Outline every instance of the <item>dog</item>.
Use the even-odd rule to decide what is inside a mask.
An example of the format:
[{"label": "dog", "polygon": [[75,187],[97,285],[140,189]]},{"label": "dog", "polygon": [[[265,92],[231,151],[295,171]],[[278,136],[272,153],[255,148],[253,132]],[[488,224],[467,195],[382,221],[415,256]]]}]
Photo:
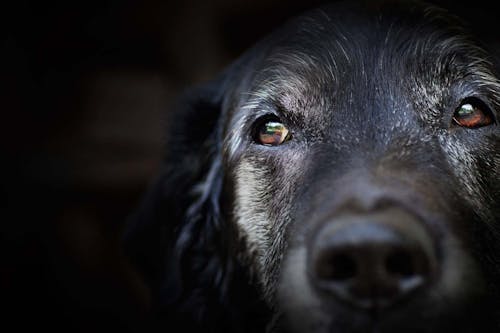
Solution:
[{"label": "dog", "polygon": [[168,331],[197,332],[288,332],[292,333],[409,332],[499,332],[500,321],[500,84],[489,56],[466,31],[461,21],[443,10],[417,1],[353,1],[326,5],[294,19],[257,44],[212,81],[188,91],[175,107],[168,132],[167,151],[164,166],[133,218],[126,234],[126,251],[152,290],[152,324]]}]

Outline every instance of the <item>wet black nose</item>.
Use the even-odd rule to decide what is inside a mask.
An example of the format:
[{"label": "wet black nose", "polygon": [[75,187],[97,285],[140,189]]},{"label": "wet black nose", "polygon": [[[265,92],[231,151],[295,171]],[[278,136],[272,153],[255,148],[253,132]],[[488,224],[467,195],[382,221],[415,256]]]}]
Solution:
[{"label": "wet black nose", "polygon": [[395,221],[394,216],[380,215],[382,216],[346,217],[326,223],[317,234],[310,249],[310,268],[313,283],[329,297],[333,296],[338,300],[345,301],[357,307],[364,308],[381,308],[389,306],[399,300],[407,297],[415,291],[423,289],[430,281],[436,273],[437,265],[436,255],[432,241],[425,229],[414,219],[408,216],[403,217],[404,221]]}]

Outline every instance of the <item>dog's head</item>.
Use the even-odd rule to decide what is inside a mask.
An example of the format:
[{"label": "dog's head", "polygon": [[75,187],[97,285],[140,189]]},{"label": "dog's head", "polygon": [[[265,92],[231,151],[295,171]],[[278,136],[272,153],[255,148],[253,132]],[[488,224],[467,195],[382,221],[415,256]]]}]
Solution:
[{"label": "dog's head", "polygon": [[[500,112],[500,84],[484,53],[445,12],[414,2],[363,3],[326,6],[293,21],[253,48],[214,82],[191,93],[172,121],[170,151],[165,174],[147,200],[133,233],[145,235],[139,244],[158,256],[134,256],[150,279],[173,304],[182,298],[183,311],[195,313],[197,319],[209,317],[218,306],[217,319],[228,313],[239,319],[253,314],[236,315],[236,309],[254,301],[238,298],[241,281],[252,286],[274,316],[268,328],[296,332],[376,332],[472,331],[498,328],[500,261]],[[143,230],[157,230],[169,217],[172,222],[165,233],[155,232],[153,237]]]}]

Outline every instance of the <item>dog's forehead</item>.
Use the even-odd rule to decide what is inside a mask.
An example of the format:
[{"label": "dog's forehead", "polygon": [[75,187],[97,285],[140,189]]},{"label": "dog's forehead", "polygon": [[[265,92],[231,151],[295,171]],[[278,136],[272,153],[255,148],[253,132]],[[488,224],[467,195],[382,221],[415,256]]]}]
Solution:
[{"label": "dog's forehead", "polygon": [[411,1],[386,1],[380,6],[367,1],[363,4],[322,7],[291,22],[265,40],[244,57],[246,64],[240,67],[243,72],[231,86],[231,93],[226,96],[224,124],[225,148],[229,156],[238,156],[249,139],[253,126],[260,117],[273,114],[291,127],[292,132],[306,133],[303,140],[309,142],[331,142],[348,144],[345,138],[354,137],[360,142],[373,138],[383,143],[397,136],[422,137],[439,131],[451,121],[451,114],[466,97],[479,96],[489,101],[495,108],[500,107],[500,83],[493,73],[488,57],[467,34],[456,18],[439,9]]},{"label": "dog's forehead", "polygon": [[325,110],[332,110],[334,100],[337,105],[356,104],[356,101],[371,101],[378,104],[391,103],[409,103],[413,100],[429,100],[429,105],[439,104],[454,85],[466,91],[467,86],[461,86],[465,78],[470,82],[478,78],[492,77],[482,61],[484,57],[479,49],[467,39],[452,17],[433,7],[412,2],[384,2],[322,7],[292,22],[276,33],[262,50],[261,59],[252,71],[251,83],[241,96],[243,110],[253,109],[263,102],[274,105],[298,117],[312,115],[325,116]]}]

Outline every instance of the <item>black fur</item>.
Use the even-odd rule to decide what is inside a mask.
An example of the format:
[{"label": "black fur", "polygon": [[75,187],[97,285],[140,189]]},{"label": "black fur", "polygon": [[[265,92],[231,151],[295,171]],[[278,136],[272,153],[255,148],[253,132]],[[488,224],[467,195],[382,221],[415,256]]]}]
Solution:
[{"label": "black fur", "polygon": [[[140,208],[133,217],[126,235],[126,249],[134,264],[143,274],[152,292],[153,302],[152,327],[182,332],[262,332],[274,327],[273,321],[279,308],[265,302],[251,258],[240,258],[246,248],[245,239],[233,221],[234,170],[227,158],[224,144],[231,125],[232,110],[238,108],[239,93],[251,90],[252,85],[265,79],[269,73],[262,69],[256,74],[255,64],[268,64],[264,60],[277,44],[284,51],[287,39],[302,46],[301,52],[308,52],[319,60],[327,56],[324,49],[317,47],[314,38],[328,38],[328,30],[316,35],[307,33],[308,25],[320,25],[321,12],[317,12],[309,18],[287,25],[274,35],[260,43],[231,66],[214,81],[190,91],[180,100],[170,120],[165,161],[161,174],[153,183]],[[499,266],[497,228],[480,226],[481,217],[464,208],[464,217],[479,223],[470,227],[481,240],[471,250],[483,265]],[[433,36],[428,30],[430,25],[420,25],[421,16],[405,16],[407,20],[393,21],[396,30],[401,23],[401,31],[413,31],[411,38],[418,38],[417,34],[445,40],[447,36]],[[422,149],[414,149],[416,158],[411,161],[414,165],[430,165],[438,170],[450,170],[444,160],[434,163],[433,159],[441,153],[436,142],[427,146],[433,153],[428,154]],[[405,50],[407,38],[389,42],[387,51],[405,60],[409,57]],[[360,26],[359,31],[371,30],[355,15],[344,19],[350,23],[346,33],[352,38],[359,32],[352,27]],[[324,169],[318,168],[327,180],[332,165],[328,160],[333,152],[321,152],[315,161],[323,163]],[[396,79],[400,73],[395,69],[395,73],[388,73],[389,82],[376,83],[388,91],[397,91],[400,86]],[[494,179],[484,179],[485,187],[493,200],[497,200],[500,190],[500,183]],[[492,266],[489,275],[491,293],[500,295],[492,281],[500,277],[500,268]],[[313,193],[324,179],[314,175],[303,188]],[[485,213],[497,218],[500,214],[497,202],[486,202],[483,207],[496,207]],[[390,8],[388,17],[397,17],[398,11],[407,6],[413,6],[413,1]],[[433,82],[435,73],[422,72],[415,75],[423,82]],[[356,49],[356,43],[352,41],[353,53],[359,52],[368,58],[373,56],[369,47]],[[441,59],[443,66],[455,66],[456,58],[453,53],[449,58]],[[488,137],[497,151],[500,147],[497,131]],[[348,170],[350,161],[337,161],[335,165],[340,171]],[[497,315],[500,307],[494,300],[486,305]],[[319,75],[307,77],[316,84],[323,84]],[[369,91],[363,94],[367,100],[357,102],[363,106],[370,102]],[[297,115],[295,122],[304,126],[311,126]],[[461,202],[459,198],[450,196],[449,206]],[[430,131],[438,131],[440,125],[434,119]],[[397,63],[406,70],[413,70],[412,64]],[[462,29],[448,29],[449,34],[462,33]],[[316,197],[314,193],[305,199],[296,199],[300,203]],[[353,128],[353,132],[366,133],[366,128]],[[423,115],[418,124],[432,122]],[[498,153],[485,164],[498,161]],[[287,34],[299,31],[297,39]],[[429,68],[435,63],[435,58],[429,58]],[[401,170],[412,169],[401,162]],[[325,96],[331,92],[321,90],[318,94]],[[420,92],[407,92],[412,98]],[[495,177],[496,165],[489,177]],[[454,72],[447,67],[442,73]],[[457,182],[449,181],[452,187],[456,187]],[[442,26],[447,19],[435,23]],[[382,123],[386,119],[373,118]],[[402,140],[401,146],[410,145]],[[422,40],[423,50],[427,40]],[[278,250],[277,257],[284,254]],[[345,332],[350,330],[341,325]],[[365,127],[374,126],[369,122]]]}]

